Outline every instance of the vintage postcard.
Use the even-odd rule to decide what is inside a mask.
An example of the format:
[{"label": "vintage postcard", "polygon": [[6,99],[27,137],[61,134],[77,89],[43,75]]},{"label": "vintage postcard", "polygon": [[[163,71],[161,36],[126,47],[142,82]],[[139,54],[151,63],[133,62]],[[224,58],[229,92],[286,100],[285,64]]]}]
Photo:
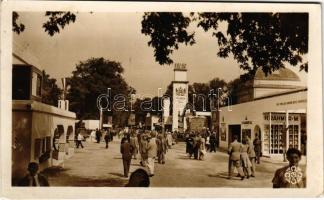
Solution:
[{"label": "vintage postcard", "polygon": [[105,2],[3,1],[1,5],[1,118],[1,196],[11,199],[62,198],[130,198],[279,197],[302,197],[319,196],[323,190],[323,138],[321,4],[312,3],[265,3],[169,2]]}]

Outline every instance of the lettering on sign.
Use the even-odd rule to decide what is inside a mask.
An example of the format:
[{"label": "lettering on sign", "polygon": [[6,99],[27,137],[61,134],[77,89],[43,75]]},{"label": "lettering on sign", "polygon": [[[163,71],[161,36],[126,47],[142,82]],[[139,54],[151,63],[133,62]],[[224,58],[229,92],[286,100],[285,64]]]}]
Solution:
[{"label": "lettering on sign", "polygon": [[275,105],[279,106],[286,105],[294,104],[303,103],[307,103],[307,100],[305,99],[300,99],[302,100],[297,100],[284,102],[280,102]]},{"label": "lettering on sign", "polygon": [[[271,116],[271,121],[280,121],[285,122],[286,120],[286,115],[285,113],[281,114],[276,113],[272,113]],[[296,115],[289,114],[288,120],[291,121],[299,122],[297,121],[299,121],[299,117],[300,116]],[[269,121],[270,117],[268,112],[267,114],[264,114],[264,120]]]},{"label": "lettering on sign", "polygon": [[252,121],[243,121],[242,124],[246,124],[247,125],[252,124]]}]

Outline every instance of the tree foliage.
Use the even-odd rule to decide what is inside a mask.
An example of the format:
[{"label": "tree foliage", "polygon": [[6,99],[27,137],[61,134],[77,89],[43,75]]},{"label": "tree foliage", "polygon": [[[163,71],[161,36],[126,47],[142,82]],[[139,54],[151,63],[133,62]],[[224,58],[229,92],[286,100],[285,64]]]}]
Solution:
[{"label": "tree foliage", "polygon": [[21,23],[18,22],[19,16],[20,15],[16,12],[13,12],[12,15],[12,31],[17,33],[18,34],[19,34],[25,30],[25,25]]},{"label": "tree foliage", "polygon": [[136,117],[136,123],[138,124],[140,121],[142,124],[146,122],[145,121],[148,112],[149,114],[161,116],[162,114],[162,98],[160,97],[154,96],[156,97],[151,98],[137,99],[136,100],[134,104],[134,109]]},{"label": "tree foliage", "polygon": [[143,17],[142,24],[142,32],[143,34],[151,36],[151,40],[147,43],[154,48],[154,54],[156,61],[160,64],[170,64],[173,62],[169,56],[174,50],[179,48],[179,44],[183,43],[192,45],[194,42],[194,34],[187,33],[187,29],[190,23],[190,18],[185,16],[181,13],[165,13],[145,13]]},{"label": "tree foliage", "polygon": [[[142,33],[151,37],[148,45],[154,48],[156,61],[161,64],[170,64],[174,62],[170,57],[174,49],[178,49],[179,44],[191,45],[195,44],[194,33],[188,33],[188,28],[190,23],[196,22],[197,27],[203,28],[204,31],[212,31],[212,35],[218,41],[219,49],[217,56],[225,58],[232,54],[234,58],[242,69],[248,72],[247,75],[254,75],[258,68],[262,68],[266,75],[284,66],[285,62],[287,62],[294,66],[299,65],[301,70],[308,71],[308,63],[303,61],[301,56],[308,52],[308,13],[192,13],[187,18],[181,13],[145,13],[142,20]],[[225,31],[220,29],[220,23],[225,23],[227,27]]]},{"label": "tree foliage", "polygon": [[43,70],[42,73],[43,73],[42,88],[42,102],[48,104],[55,106],[57,106],[58,100],[60,99],[62,92],[62,90],[58,87],[56,83],[56,79],[52,78]]},{"label": "tree foliage", "polygon": [[[43,23],[43,28],[45,32],[51,36],[53,36],[57,33],[60,33],[60,30],[65,28],[64,27],[70,23],[74,23],[76,19],[76,15],[75,14],[71,12],[55,11],[47,11],[45,14],[48,20]],[[22,23],[18,23],[19,16],[18,12],[13,12],[12,24],[13,26],[12,31],[18,34],[19,34],[25,30],[25,25]]]},{"label": "tree foliage", "polygon": [[[114,98],[118,95],[123,95],[127,98],[126,102],[129,107],[130,94],[136,93],[133,88],[127,84],[122,75],[124,70],[120,63],[102,58],[91,58],[76,65],[76,69],[72,72],[72,76],[69,80],[69,88],[67,98],[70,102],[71,111],[76,112],[78,119],[99,119],[99,110],[97,106],[97,99],[99,95],[108,93],[108,88],[111,88],[110,96],[112,97],[110,103],[115,102]],[[111,106],[112,111],[104,114],[113,115],[113,123],[118,126],[126,125],[129,114],[115,110],[113,106]]]},{"label": "tree foliage", "polygon": [[239,98],[240,92],[244,89],[246,89],[246,81],[240,78],[236,78],[228,83],[228,93],[231,101],[230,103],[226,102],[225,101],[226,105],[234,105],[238,103],[239,103]]},{"label": "tree foliage", "polygon": [[52,36],[56,33],[60,33],[60,29],[64,29],[65,25],[67,25],[75,22],[76,18],[75,14],[70,12],[53,12],[48,11],[44,14],[50,18],[43,24],[44,31],[48,33],[51,37]]}]

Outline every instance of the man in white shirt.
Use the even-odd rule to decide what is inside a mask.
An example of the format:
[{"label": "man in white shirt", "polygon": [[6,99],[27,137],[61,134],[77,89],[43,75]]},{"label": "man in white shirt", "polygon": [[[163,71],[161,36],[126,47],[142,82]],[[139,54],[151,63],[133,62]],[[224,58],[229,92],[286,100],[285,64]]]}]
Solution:
[{"label": "man in white shirt", "polygon": [[77,138],[77,148],[79,148],[80,144],[82,148],[84,148],[82,143],[83,137],[79,131]]}]

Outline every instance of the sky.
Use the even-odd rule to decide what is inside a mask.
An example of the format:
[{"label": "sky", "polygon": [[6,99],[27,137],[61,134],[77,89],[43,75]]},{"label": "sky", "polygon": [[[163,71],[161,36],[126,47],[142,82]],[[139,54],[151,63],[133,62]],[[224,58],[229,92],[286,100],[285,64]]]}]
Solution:
[{"label": "sky", "polygon": [[[144,13],[77,13],[77,17],[76,22],[66,26],[59,34],[56,34],[52,37],[45,33],[42,25],[47,19],[44,12],[19,12],[19,22],[23,23],[26,27],[25,31],[19,35],[13,32],[13,41],[21,47],[37,58],[39,64],[38,68],[43,69],[52,77],[58,79],[58,84],[61,85],[60,78],[71,76],[76,65],[81,61],[85,61],[90,58],[103,57],[106,59],[116,61],[121,63],[125,70],[124,77],[128,84],[135,88],[138,94],[144,96],[158,96],[158,87],[165,91],[167,87],[174,78],[173,71],[173,65],[160,65],[155,61],[153,48],[146,45],[150,38],[141,33],[141,20]],[[211,32],[206,32],[193,26],[189,29],[195,32],[196,45],[190,46],[180,45],[179,49],[175,51],[171,57],[175,63],[185,63],[187,67],[188,71],[187,75],[189,83],[200,82],[205,83],[216,77],[229,81],[235,79],[242,73],[236,61],[231,56],[225,59],[217,57],[218,45],[216,39],[212,37]],[[306,86],[307,74],[304,72],[300,72],[298,67],[286,66],[298,74]]]}]

